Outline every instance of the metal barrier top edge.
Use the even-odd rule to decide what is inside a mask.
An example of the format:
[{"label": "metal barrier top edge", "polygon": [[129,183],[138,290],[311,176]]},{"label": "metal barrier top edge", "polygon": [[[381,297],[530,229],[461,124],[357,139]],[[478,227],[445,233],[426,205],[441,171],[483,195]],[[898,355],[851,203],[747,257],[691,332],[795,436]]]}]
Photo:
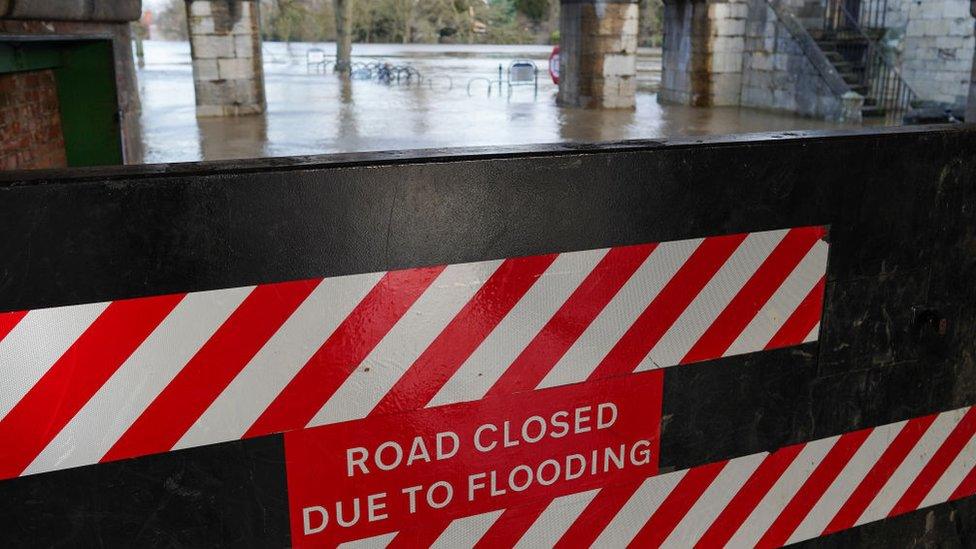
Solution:
[{"label": "metal barrier top edge", "polygon": [[520,158],[538,156],[583,155],[697,147],[713,148],[744,145],[759,146],[789,140],[823,141],[876,136],[882,139],[889,136],[946,133],[976,133],[976,124],[942,124],[936,125],[830,130],[798,130],[703,136],[685,136],[669,138],[586,143],[574,142],[516,145],[417,149],[340,153],[316,155],[115,166],[65,168],[61,169],[0,171],[0,189],[30,185],[122,180],[175,176],[192,176],[348,167],[371,165],[417,164],[502,158]]}]

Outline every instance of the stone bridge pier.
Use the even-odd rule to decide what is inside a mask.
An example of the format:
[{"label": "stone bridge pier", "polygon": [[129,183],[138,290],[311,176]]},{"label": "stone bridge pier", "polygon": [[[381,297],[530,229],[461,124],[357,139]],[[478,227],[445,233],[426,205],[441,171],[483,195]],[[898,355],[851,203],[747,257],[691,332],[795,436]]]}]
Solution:
[{"label": "stone bridge pier", "polygon": [[854,93],[825,56],[808,29],[822,25],[823,0],[664,0],[664,36],[662,82],[659,97],[661,102],[705,107],[720,106],[738,106],[792,112],[799,115],[836,120],[859,121],[862,97]]},{"label": "stone bridge pier", "polygon": [[662,85],[659,98],[664,102],[700,106],[739,105],[742,79],[742,54],[745,44],[745,30],[748,7],[745,0],[706,1],[702,0],[665,0],[664,26],[665,30],[665,46],[663,50]]},{"label": "stone bridge pier", "polygon": [[562,0],[560,16],[560,78],[558,100],[560,104],[574,107],[628,109],[634,108],[637,83],[636,76],[636,60],[639,6],[637,0]]},{"label": "stone bridge pier", "polygon": [[263,113],[266,107],[259,27],[259,0],[186,0],[196,103],[196,116],[230,116]]}]

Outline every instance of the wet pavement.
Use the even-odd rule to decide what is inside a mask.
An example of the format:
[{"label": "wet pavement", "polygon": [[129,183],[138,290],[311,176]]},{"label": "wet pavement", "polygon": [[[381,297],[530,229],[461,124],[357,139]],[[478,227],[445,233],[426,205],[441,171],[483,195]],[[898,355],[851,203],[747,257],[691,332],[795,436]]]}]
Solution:
[{"label": "wet pavement", "polygon": [[[145,65],[138,70],[146,162],[171,162],[453,146],[606,141],[688,135],[721,134],[802,129],[840,128],[839,124],[769,112],[736,108],[698,108],[658,104],[655,91],[660,79],[660,50],[642,49],[638,60],[640,89],[635,110],[607,111],[558,108],[555,102],[556,89],[546,71],[549,46],[413,45],[354,45],[354,61],[365,63],[384,61],[394,65],[411,65],[424,77],[421,83],[384,84],[375,80],[343,79],[307,66],[306,53],[309,48],[322,48],[330,58],[334,51],[333,44],[264,43],[265,79],[268,109],[264,115],[229,118],[196,118],[188,42],[145,42]],[[538,89],[527,85],[499,91],[496,83],[489,96],[485,79],[498,80],[498,65],[506,66],[514,58],[531,58],[539,67]]]}]

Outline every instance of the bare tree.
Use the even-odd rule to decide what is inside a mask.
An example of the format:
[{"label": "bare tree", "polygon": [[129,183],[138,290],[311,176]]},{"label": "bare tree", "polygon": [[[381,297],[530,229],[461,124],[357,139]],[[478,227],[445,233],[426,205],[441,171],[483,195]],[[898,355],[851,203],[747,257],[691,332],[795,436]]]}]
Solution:
[{"label": "bare tree", "polygon": [[354,0],[334,0],[336,23],[336,41],[337,45],[336,62],[335,68],[336,72],[341,72],[348,73],[351,69],[352,32],[353,16],[352,8]]}]

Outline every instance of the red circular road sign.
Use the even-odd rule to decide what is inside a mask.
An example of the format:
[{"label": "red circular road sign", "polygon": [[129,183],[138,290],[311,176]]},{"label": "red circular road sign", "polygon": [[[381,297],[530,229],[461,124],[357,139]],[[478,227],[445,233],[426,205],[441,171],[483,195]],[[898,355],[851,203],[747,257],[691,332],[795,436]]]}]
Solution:
[{"label": "red circular road sign", "polygon": [[550,76],[553,82],[558,85],[559,81],[559,57],[560,49],[559,45],[556,45],[551,52],[549,59],[549,65],[548,67]]}]

